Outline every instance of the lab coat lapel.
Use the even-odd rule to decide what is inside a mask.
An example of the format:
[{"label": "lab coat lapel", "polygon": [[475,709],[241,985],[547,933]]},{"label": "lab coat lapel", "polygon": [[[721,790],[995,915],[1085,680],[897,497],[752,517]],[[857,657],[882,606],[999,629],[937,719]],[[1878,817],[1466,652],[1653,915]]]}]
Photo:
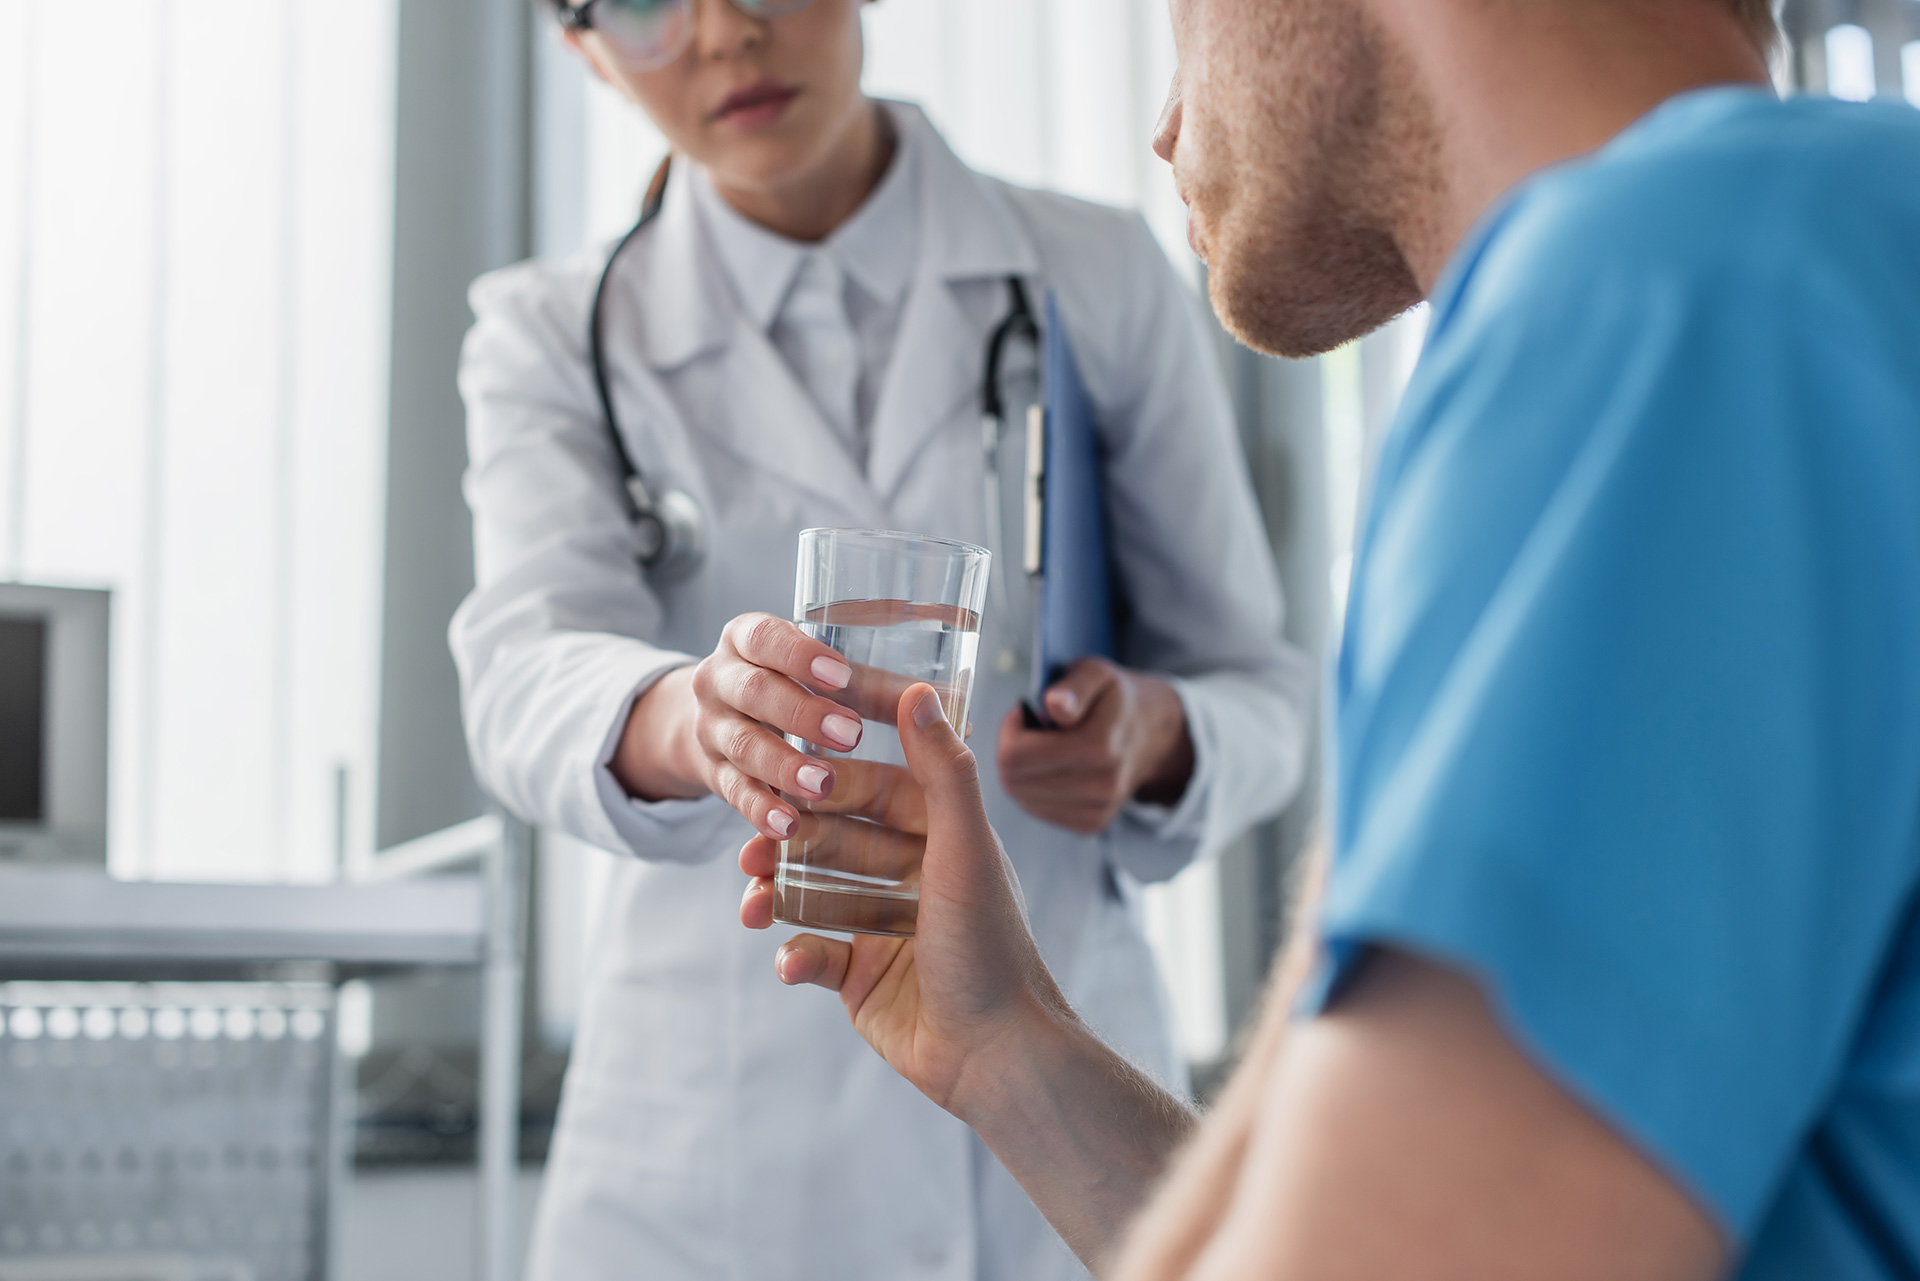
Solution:
[{"label": "lab coat lapel", "polygon": [[748,467],[770,472],[845,511],[854,524],[881,525],[883,509],[856,461],[771,342],[740,309],[724,271],[703,234],[689,185],[679,176],[670,178],[658,224],[646,241],[646,260],[625,268],[648,284],[628,290],[615,306],[617,311],[633,310],[632,329],[656,374],[665,377],[695,361],[716,361],[715,377],[705,381],[725,401],[692,424],[704,437]]},{"label": "lab coat lapel", "polygon": [[994,321],[968,317],[954,295],[954,285],[973,280],[1037,275],[1040,263],[1030,235],[1004,195],[961,163],[917,107],[902,103],[887,104],[902,133],[911,132],[920,157],[920,262],[875,412],[868,476],[880,501],[889,503],[927,442],[970,401],[977,402],[984,365],[984,343]]},{"label": "lab coat lapel", "polygon": [[874,490],[884,502],[892,499],[913,460],[936,430],[979,390],[981,347],[946,281],[923,274],[909,294],[889,367],[875,408],[868,473]]},{"label": "lab coat lapel", "polygon": [[748,465],[773,473],[846,511],[856,524],[884,527],[884,507],[839,434],[828,424],[801,383],[767,337],[743,316],[736,315],[731,337],[722,355],[716,385],[725,389],[730,401],[727,411],[702,424],[715,441]]}]

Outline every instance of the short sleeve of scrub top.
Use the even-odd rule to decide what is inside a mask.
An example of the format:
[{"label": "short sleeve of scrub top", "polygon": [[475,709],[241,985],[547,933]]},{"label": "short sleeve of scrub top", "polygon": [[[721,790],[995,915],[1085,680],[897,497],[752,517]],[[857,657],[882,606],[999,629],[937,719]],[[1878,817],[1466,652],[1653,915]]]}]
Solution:
[{"label": "short sleeve of scrub top", "polygon": [[[1920,357],[1888,340],[1920,333],[1920,241],[1890,257],[1787,200],[1777,216],[1753,212],[1794,131],[1764,140],[1783,104],[1725,92],[1674,105],[1593,161],[1535,181],[1483,226],[1436,291],[1429,344],[1383,455],[1360,552],[1339,668],[1336,858],[1323,919],[1327,964],[1307,1007],[1333,1000],[1368,948],[1387,945],[1457,967],[1477,980],[1521,1048],[1686,1188],[1738,1243],[1748,1244],[1848,1071],[1913,922],[1920,816]],[[1920,184],[1905,178],[1897,195],[1920,213]],[[1822,252],[1778,253],[1812,237]]]}]

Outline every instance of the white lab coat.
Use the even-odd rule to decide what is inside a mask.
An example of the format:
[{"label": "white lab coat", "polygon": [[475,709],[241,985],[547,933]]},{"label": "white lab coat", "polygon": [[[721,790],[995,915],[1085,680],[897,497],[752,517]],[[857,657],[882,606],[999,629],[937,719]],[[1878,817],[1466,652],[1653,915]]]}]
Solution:
[{"label": "white lab coat", "polygon": [[634,698],[661,674],[710,651],[724,622],[747,610],[789,611],[799,530],[830,525],[905,529],[985,543],[979,399],[985,337],[1008,307],[1007,276],[1024,277],[1035,301],[1054,290],[1105,432],[1114,555],[1130,608],[1122,660],[1174,679],[1198,754],[1196,775],[1175,810],[1135,805],[1101,837],[1080,837],[1030,818],[1003,793],[990,762],[999,722],[1023,691],[1026,617],[988,618],[972,715],[991,815],[1018,869],[1042,952],[1089,1021],[1150,1072],[1181,1082],[1155,971],[1128,898],[1136,881],[1162,880],[1280,807],[1298,784],[1309,683],[1301,658],[1283,643],[1277,582],[1198,305],[1137,216],[989,180],[962,165],[914,107],[889,107],[921,151],[919,262],[876,411],[864,474],[762,333],[740,317],[682,182],[670,182],[662,214],[620,257],[607,301],[610,376],[622,432],[651,482],[684,488],[711,517],[711,551],[685,581],[654,585],[641,576],[587,359],[588,306],[606,251],[501,270],[477,282],[460,383],[468,408],[478,585],[452,624],[472,758],[484,786],[518,815],[624,855],[606,899],[531,1253],[534,1281],[695,1278],[1051,1281],[1085,1274],[978,1140],[903,1082],[855,1035],[831,993],[781,987],[772,954],[790,931],[740,929],[738,851],[751,829],[718,799],[642,804],[623,797],[603,765]]}]

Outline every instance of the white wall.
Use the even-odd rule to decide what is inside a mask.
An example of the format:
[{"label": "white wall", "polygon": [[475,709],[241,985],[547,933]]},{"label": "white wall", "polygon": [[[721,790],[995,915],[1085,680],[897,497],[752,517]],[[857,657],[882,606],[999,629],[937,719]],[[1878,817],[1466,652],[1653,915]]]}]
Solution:
[{"label": "white wall", "polygon": [[373,745],[390,204],[393,0],[259,0],[240,10],[215,0],[97,0],[76,28],[74,7],[48,0],[0,3],[0,576],[114,588],[111,859],[123,873],[306,879],[328,875],[336,846],[336,771],[348,771],[347,845],[366,844]]}]

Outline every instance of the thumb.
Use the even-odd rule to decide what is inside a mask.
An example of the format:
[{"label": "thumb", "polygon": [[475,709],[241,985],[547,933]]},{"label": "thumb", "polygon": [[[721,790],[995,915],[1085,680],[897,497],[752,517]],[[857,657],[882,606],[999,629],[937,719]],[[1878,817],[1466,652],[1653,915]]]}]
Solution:
[{"label": "thumb", "polygon": [[1044,696],[1047,711],[1058,727],[1069,728],[1079,724],[1099,697],[1114,680],[1112,667],[1097,659],[1088,658],[1075,663],[1063,678],[1048,688]]},{"label": "thumb", "polygon": [[909,771],[926,793],[928,834],[960,831],[992,838],[978,782],[977,763],[972,753],[951,726],[933,686],[921,682],[909,687],[901,696],[897,710],[897,724]]}]

